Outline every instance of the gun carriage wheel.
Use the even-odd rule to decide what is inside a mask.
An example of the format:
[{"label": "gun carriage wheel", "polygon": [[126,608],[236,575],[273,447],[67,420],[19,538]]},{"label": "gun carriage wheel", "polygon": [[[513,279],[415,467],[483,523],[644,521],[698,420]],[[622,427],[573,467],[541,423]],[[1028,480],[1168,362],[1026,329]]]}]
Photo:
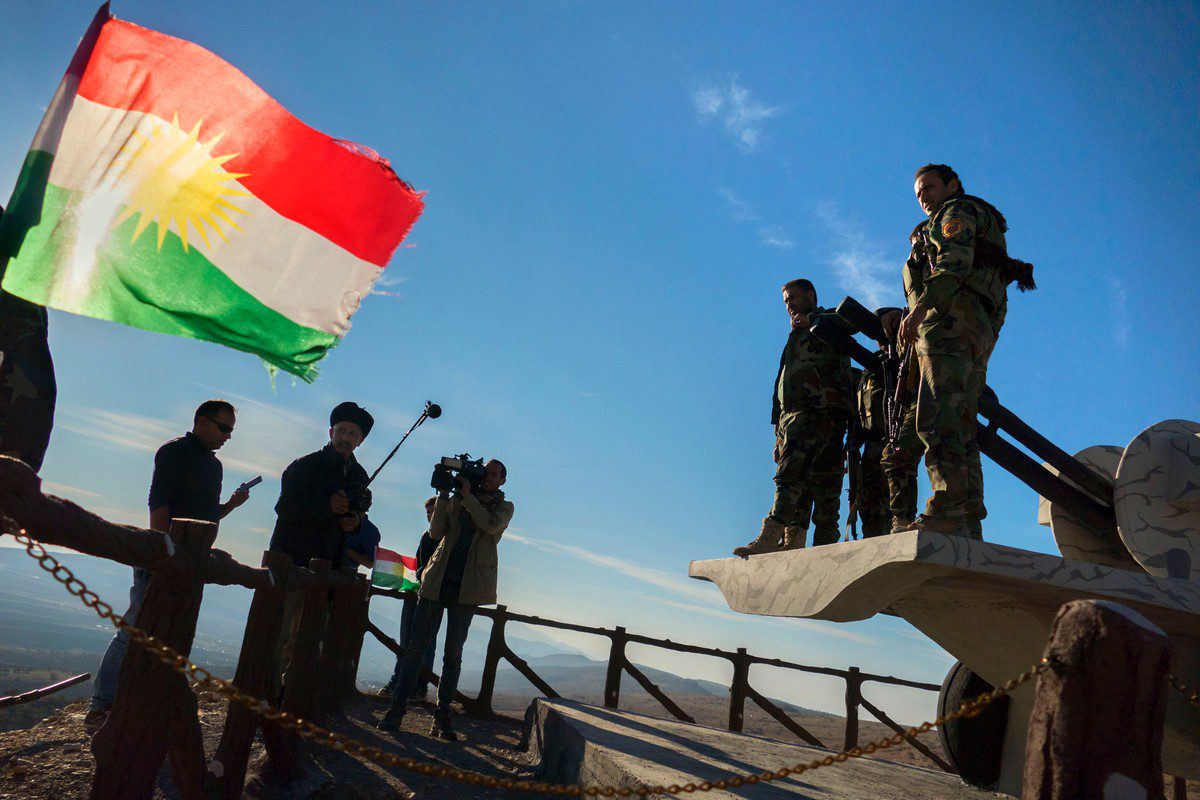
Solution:
[{"label": "gun carriage wheel", "polygon": [[[978,716],[953,720],[938,728],[938,736],[947,759],[967,784],[981,788],[992,787],[1000,777],[1003,748],[1008,721],[1010,698],[1005,696],[982,711]],[[951,667],[944,680],[938,697],[937,714],[941,716],[959,708],[964,701],[993,690],[993,686],[965,665],[961,660]]]},{"label": "gun carriage wheel", "polygon": [[1114,485],[1114,506],[1121,539],[1135,560],[1152,576],[1200,581],[1200,423],[1182,420],[1168,420],[1151,426],[1138,435],[1125,449],[1117,469]]},{"label": "gun carriage wheel", "polygon": [[[1043,497],[1039,497],[1038,523],[1050,527],[1059,550],[1064,557],[1138,572],[1142,569],[1130,553],[1125,544],[1115,532],[1098,530],[1085,524],[1063,507]],[[1072,456],[1095,473],[1111,483],[1114,479],[1124,448],[1111,445],[1096,445],[1080,451]],[[1049,463],[1042,463],[1045,468],[1073,486],[1078,487]]]}]

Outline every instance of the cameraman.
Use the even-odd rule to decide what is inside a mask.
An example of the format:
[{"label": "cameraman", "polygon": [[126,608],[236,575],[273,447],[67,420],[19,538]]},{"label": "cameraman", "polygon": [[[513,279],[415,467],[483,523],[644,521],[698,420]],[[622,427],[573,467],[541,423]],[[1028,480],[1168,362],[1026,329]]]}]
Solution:
[{"label": "cameraman", "polygon": [[[352,454],[369,433],[373,425],[373,417],[363,408],[352,402],[343,402],[334,408],[330,416],[329,443],[319,450],[298,459],[286,468],[282,476],[280,497],[276,505],[277,519],[269,549],[291,555],[294,565],[307,568],[312,558],[332,561],[334,571],[340,569],[344,554],[346,537],[358,531],[370,501],[366,472]],[[284,605],[281,623],[284,634],[280,639],[280,670],[285,673],[291,654],[292,632],[299,608],[299,592],[289,592]]]},{"label": "cameraman", "polygon": [[500,488],[506,481],[506,467],[495,458],[486,463],[486,472],[478,488],[460,474],[458,492],[452,497],[442,490],[435,504],[429,534],[438,545],[422,575],[419,600],[414,614],[412,638],[403,658],[391,705],[377,727],[385,731],[399,731],[405,712],[405,704],[417,685],[422,656],[439,627],[444,610],[447,615],[443,665],[438,694],[438,704],[430,734],[451,741],[458,740],[452,726],[450,706],[455,694],[461,670],[462,651],[476,607],[495,603],[498,566],[497,544],[514,513],[514,504],[506,500]]}]

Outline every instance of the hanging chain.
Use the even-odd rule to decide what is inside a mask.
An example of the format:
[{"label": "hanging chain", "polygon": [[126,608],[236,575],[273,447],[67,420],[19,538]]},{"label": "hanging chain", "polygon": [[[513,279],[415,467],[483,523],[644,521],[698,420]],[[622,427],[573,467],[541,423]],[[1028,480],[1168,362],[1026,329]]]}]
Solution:
[{"label": "hanging chain", "polygon": [[[893,747],[955,719],[976,717],[988,706],[1046,670],[1050,664],[1044,658],[1025,672],[991,691],[964,701],[957,710],[871,743],[793,766],[696,783],[628,787],[555,784],[491,776],[400,756],[323,727],[272,706],[243,692],[235,685],[210,673],[153,636],[137,628],[117,614],[79,579],[23,530],[15,533],[10,529],[5,531],[14,537],[39,564],[86,606],[128,634],[131,640],[147,650],[163,663],[183,675],[188,682],[225,696],[284,729],[293,731],[308,741],[380,764],[433,777],[513,791],[593,797],[644,797],[652,795],[674,795],[721,790],[777,780],[862,757]],[[1200,706],[1196,694],[1171,676],[1173,685]]]}]

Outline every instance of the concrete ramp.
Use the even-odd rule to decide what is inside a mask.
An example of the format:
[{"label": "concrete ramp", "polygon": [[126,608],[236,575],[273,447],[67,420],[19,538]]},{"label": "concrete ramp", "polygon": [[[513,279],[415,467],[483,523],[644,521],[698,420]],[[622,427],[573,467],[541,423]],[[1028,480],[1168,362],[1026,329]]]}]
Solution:
[{"label": "concrete ramp", "polygon": [[[538,699],[527,710],[525,737],[541,781],[625,787],[698,783],[810,761],[830,753],[825,750],[594,706],[573,701]],[[737,798],[833,800],[980,800],[997,796],[965,786],[957,777],[944,773],[865,757],[780,781],[703,794],[710,798]]]}]

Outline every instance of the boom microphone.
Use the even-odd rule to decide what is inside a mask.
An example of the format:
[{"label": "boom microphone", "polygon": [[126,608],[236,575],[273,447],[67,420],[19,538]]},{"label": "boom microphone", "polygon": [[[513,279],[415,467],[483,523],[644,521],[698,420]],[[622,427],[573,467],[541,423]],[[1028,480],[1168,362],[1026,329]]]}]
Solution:
[{"label": "boom microphone", "polygon": [[441,416],[442,411],[441,406],[430,401],[426,401],[425,406],[421,414],[418,418],[367,481],[368,487],[375,478],[396,453],[400,447],[412,432],[424,422],[428,419],[435,419]]}]

